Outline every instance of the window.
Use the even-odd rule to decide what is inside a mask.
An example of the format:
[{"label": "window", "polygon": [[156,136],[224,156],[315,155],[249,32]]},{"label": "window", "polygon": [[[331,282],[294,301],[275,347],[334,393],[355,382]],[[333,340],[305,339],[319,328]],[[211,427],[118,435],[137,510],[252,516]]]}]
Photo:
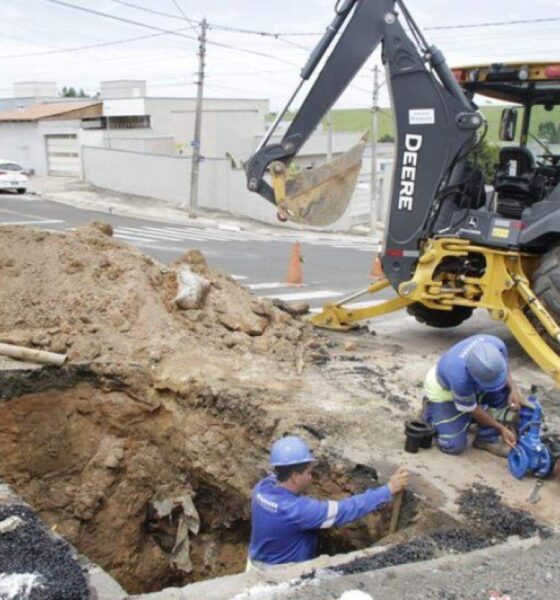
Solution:
[{"label": "window", "polygon": [[5,162],[4,163],[0,163],[0,170],[14,172],[20,172],[23,170],[21,165],[15,163]]},{"label": "window", "polygon": [[107,116],[88,118],[82,119],[82,128],[86,130],[107,129],[128,129],[149,128],[151,124],[149,115],[137,115],[135,116]]}]

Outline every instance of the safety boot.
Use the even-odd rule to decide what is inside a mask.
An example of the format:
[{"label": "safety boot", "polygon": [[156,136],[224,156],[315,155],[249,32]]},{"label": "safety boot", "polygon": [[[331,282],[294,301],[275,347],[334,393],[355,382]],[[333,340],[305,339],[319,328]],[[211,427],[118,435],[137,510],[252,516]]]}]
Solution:
[{"label": "safety boot", "polygon": [[499,439],[493,442],[489,442],[484,440],[476,439],[476,437],[473,443],[473,447],[482,450],[486,451],[496,456],[503,458],[507,458],[508,454],[511,449],[503,440]]}]

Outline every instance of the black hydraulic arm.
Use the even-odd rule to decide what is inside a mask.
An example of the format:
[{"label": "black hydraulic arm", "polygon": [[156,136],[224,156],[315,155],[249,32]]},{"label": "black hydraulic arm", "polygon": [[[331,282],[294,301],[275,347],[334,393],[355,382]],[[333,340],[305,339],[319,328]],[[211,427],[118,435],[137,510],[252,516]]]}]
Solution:
[{"label": "black hydraulic arm", "polygon": [[[302,73],[302,78],[308,78],[332,44],[338,31],[339,37],[280,143],[269,144],[271,134],[284,113],[280,113],[276,122],[246,166],[249,188],[275,204],[274,190],[264,180],[266,169],[274,161],[290,162],[377,47],[382,44],[397,133],[395,167],[388,223],[386,228],[382,261],[384,271],[394,287],[407,280],[420,253],[420,241],[434,234],[433,225],[443,197],[447,203],[453,199],[447,191],[458,184],[467,154],[476,142],[476,131],[484,121],[460,88],[440,51],[427,43],[402,0],[350,0],[337,5],[338,11],[335,19],[314,51]],[[401,18],[405,21],[408,30],[404,29]]]},{"label": "black hydraulic arm", "polygon": [[[347,24],[338,41],[313,84],[300,109],[295,116],[281,143],[266,145],[278,122],[293,100],[294,95],[269,132],[261,146],[248,162],[246,169],[249,189],[258,193],[274,204],[274,192],[263,179],[266,169],[271,162],[278,160],[288,163],[298,152],[328,111],[335,103],[381,41],[384,33],[384,16],[394,10],[395,0],[348,0],[344,2],[338,2],[335,8],[337,15],[314,50],[301,73],[302,83],[309,79],[335,38],[346,22]],[[301,83],[296,92],[301,89]]]}]

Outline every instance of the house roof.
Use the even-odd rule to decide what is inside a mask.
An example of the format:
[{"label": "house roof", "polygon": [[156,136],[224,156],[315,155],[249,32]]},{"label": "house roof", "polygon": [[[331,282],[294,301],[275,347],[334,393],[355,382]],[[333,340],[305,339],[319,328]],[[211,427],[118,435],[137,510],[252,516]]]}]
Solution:
[{"label": "house roof", "polygon": [[18,109],[14,109],[0,112],[0,122],[37,121],[42,119],[65,115],[67,118],[71,113],[79,111],[83,109],[102,104],[100,101],[89,101],[87,102],[65,102],[37,104],[32,105]]}]

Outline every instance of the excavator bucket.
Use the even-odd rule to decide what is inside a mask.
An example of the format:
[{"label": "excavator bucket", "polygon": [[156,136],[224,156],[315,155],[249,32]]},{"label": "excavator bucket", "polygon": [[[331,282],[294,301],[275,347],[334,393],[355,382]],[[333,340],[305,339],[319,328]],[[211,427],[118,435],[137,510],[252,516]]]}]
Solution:
[{"label": "excavator bucket", "polygon": [[301,172],[294,175],[286,174],[284,164],[275,162],[271,167],[271,172],[276,201],[280,217],[297,223],[315,226],[325,226],[333,223],[342,217],[348,206],[353,194],[361,167],[366,141],[366,136],[359,143],[346,153],[326,164],[319,167]]}]

